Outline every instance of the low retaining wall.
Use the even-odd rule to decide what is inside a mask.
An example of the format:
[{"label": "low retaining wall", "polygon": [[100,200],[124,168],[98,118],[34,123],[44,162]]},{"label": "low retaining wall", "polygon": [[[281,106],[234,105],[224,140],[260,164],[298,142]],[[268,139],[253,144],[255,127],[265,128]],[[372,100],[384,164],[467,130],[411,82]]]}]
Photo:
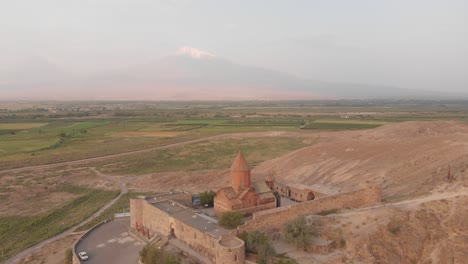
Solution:
[{"label": "low retaining wall", "polygon": [[253,219],[238,227],[237,230],[237,234],[247,231],[259,230],[266,231],[280,228],[286,223],[300,216],[312,214],[327,210],[347,208],[355,208],[368,206],[376,203],[381,202],[381,191],[379,186],[368,184],[363,188],[355,191],[332,196],[329,196],[293,205],[277,208],[259,212],[253,214]]},{"label": "low retaining wall", "polygon": [[108,220],[99,223],[91,228],[82,235],[74,244],[72,249],[73,253],[73,257],[72,262],[74,264],[79,264],[81,263],[76,251],[76,249],[78,245],[82,240],[84,238],[87,236],[97,228],[104,224],[108,223],[108,222],[112,221],[112,219],[108,219]]}]

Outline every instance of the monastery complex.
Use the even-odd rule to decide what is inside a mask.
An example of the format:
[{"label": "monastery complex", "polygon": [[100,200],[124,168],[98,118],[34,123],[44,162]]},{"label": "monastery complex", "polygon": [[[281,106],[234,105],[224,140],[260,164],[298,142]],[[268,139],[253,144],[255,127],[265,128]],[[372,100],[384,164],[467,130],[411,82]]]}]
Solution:
[{"label": "monastery complex", "polygon": [[[266,177],[264,181],[251,182],[251,174],[249,165],[241,153],[239,153],[232,164],[230,171],[230,185],[218,190],[214,199],[214,214],[210,215],[201,210],[195,208],[192,203],[192,194],[184,191],[175,192],[149,197],[142,197],[130,200],[131,230],[135,233],[142,233],[148,242],[152,243],[159,237],[165,237],[169,239],[177,239],[213,263],[235,264],[240,263],[255,263],[246,259],[244,242],[236,236],[245,231],[280,229],[285,223],[303,215],[313,214],[325,210],[345,208],[353,208],[367,206],[381,201],[380,187],[373,185],[366,185],[352,192],[340,193],[332,190],[325,192],[321,189],[297,183],[289,183],[277,181],[271,177]],[[226,211],[238,211],[247,216],[252,216],[245,223],[234,230],[228,230],[219,226],[216,218]],[[281,203],[282,199],[287,200],[289,204]]]}]

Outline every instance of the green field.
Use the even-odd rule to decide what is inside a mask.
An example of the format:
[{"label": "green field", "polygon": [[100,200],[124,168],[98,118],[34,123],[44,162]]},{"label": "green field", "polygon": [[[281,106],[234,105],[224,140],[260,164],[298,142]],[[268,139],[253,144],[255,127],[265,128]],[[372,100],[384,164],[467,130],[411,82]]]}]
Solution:
[{"label": "green field", "polygon": [[192,144],[127,156],[89,164],[91,166],[95,166],[100,171],[107,174],[118,175],[129,175],[171,171],[190,171],[212,169],[223,169],[229,167],[233,159],[238,151],[243,151],[252,167],[263,161],[277,157],[285,153],[307,146],[302,138],[292,138],[278,137],[276,138],[259,138],[231,139],[201,142]]},{"label": "green field", "polygon": [[387,123],[417,120],[468,120],[468,108],[464,102],[446,101],[380,101],[346,100],[336,101],[219,102],[96,102],[92,103],[78,102],[44,102],[40,107],[25,103],[24,109],[18,109],[18,103],[15,103],[15,110],[3,109],[0,113],[0,170],[10,168],[67,161],[106,155],[152,147],[219,134],[270,131],[301,131],[305,133],[326,130],[370,129]]},{"label": "green field", "polygon": [[353,123],[347,122],[343,123],[337,122],[313,122],[304,126],[303,129],[325,130],[346,130],[365,129],[369,129],[381,126],[381,124],[375,123]]},{"label": "green field", "polygon": [[119,191],[106,191],[70,186],[65,186],[63,190],[81,195],[77,198],[60,208],[33,216],[4,216],[0,217],[0,244],[4,255],[3,259],[6,259],[23,249],[31,246],[41,241],[54,236],[79,223],[91,215],[117,195]]},{"label": "green field", "polygon": [[136,137],[130,138],[118,132],[129,132],[138,131],[150,127],[154,127],[154,123],[150,122],[129,122],[125,121],[113,122],[62,122],[58,121],[50,124],[39,129],[31,129],[14,135],[8,134],[4,135],[0,135],[0,169],[19,167],[27,165],[33,165],[53,163],[112,154],[161,145],[171,142],[177,142],[189,138],[195,138],[191,135],[181,135],[177,137]]},{"label": "green field", "polygon": [[46,125],[26,130],[13,134],[0,134],[0,169],[5,169],[33,165],[45,164],[75,160],[112,154],[153,147],[219,134],[250,132],[275,131],[299,131],[299,122],[277,121],[273,122],[255,121],[242,122],[231,120],[181,120],[173,122],[160,123],[147,120],[108,120],[106,121],[84,121],[80,122],[72,121],[51,121]]}]

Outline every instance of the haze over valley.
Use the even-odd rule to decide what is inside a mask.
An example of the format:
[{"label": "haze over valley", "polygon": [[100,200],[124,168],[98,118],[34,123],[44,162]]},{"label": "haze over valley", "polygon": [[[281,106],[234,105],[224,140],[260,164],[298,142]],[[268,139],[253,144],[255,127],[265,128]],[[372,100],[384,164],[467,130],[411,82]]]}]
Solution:
[{"label": "haze over valley", "polygon": [[466,21],[467,6],[464,1],[425,1],[374,3],[366,1],[333,3],[300,1],[296,6],[280,1],[248,3],[217,3],[213,1],[157,1],[150,3],[143,1],[117,1],[84,2],[70,6],[60,1],[49,0],[33,3],[3,3],[0,10],[2,41],[0,45],[0,100],[264,100],[397,98],[395,99],[453,99],[468,98],[466,71],[468,59]]},{"label": "haze over valley", "polygon": [[397,264],[465,263],[468,258],[468,84],[468,1],[460,0],[369,1],[365,0],[311,1],[118,0],[42,1],[0,1],[0,264],[130,264],[309,264],[382,263]]}]

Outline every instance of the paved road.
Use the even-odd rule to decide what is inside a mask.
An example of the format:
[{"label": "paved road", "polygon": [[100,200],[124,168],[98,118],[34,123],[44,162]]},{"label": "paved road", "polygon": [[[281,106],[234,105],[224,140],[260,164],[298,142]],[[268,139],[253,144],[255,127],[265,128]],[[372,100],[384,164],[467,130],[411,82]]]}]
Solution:
[{"label": "paved road", "polygon": [[105,160],[106,159],[124,156],[133,154],[150,152],[150,151],[170,148],[178,146],[212,140],[231,138],[261,137],[276,137],[280,136],[297,137],[307,137],[307,134],[303,134],[295,132],[286,132],[278,131],[276,132],[255,132],[237,133],[217,135],[198,139],[190,140],[174,143],[169,144],[161,146],[132,151],[125,152],[116,154],[105,155],[97,157],[83,159],[64,162],[55,163],[40,165],[31,166],[27,166],[19,168],[0,170],[0,173],[9,172],[16,172],[33,169],[50,168],[65,165],[73,165],[95,161]]},{"label": "paved road", "polygon": [[87,236],[83,238],[81,242],[77,246],[77,252],[86,251],[89,257],[88,261],[83,261],[82,264],[101,264],[105,263],[122,264],[137,263],[139,251],[143,248],[143,244],[128,235],[129,220],[123,221],[113,221],[106,224],[102,225],[97,228]]}]

